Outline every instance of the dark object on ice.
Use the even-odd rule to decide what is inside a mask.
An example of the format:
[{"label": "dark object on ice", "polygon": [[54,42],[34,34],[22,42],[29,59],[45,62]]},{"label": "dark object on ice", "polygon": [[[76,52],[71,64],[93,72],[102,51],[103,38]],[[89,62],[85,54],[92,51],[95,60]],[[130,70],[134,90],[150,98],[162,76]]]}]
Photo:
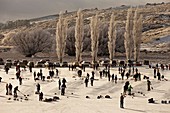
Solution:
[{"label": "dark object on ice", "polygon": [[152,99],[154,98],[150,98],[149,100],[148,98],[148,103],[154,103],[156,102]]},{"label": "dark object on ice", "polygon": [[108,95],[106,95],[105,98],[112,98]]},{"label": "dark object on ice", "polygon": [[43,99],[43,95],[42,91],[39,95],[39,101],[42,101]]},{"label": "dark object on ice", "polygon": [[164,100],[162,100],[161,103],[164,104]]},{"label": "dark object on ice", "polygon": [[86,96],[86,98],[91,98],[88,96]]},{"label": "dark object on ice", "polygon": [[97,99],[99,99],[103,97],[102,95],[98,96],[97,95]]},{"label": "dark object on ice", "polygon": [[163,104],[167,104],[167,101],[166,100],[162,100],[161,103]]},{"label": "dark object on ice", "polygon": [[49,99],[45,98],[44,102],[52,102],[54,100],[51,98],[47,98]]},{"label": "dark object on ice", "polygon": [[39,80],[39,78],[35,78],[35,82],[37,80]]},{"label": "dark object on ice", "polygon": [[56,96],[54,96],[53,99],[53,101],[59,100],[60,98]]},{"label": "dark object on ice", "polygon": [[43,76],[42,79],[42,81],[45,81],[45,76]]},{"label": "dark object on ice", "polygon": [[149,60],[144,60],[144,65],[149,65],[149,63],[150,65]]},{"label": "dark object on ice", "polygon": [[40,93],[36,91],[35,94],[39,94]]},{"label": "dark object on ice", "polygon": [[52,77],[48,76],[47,75],[47,79],[50,79]]},{"label": "dark object on ice", "polygon": [[24,100],[28,100],[28,98],[26,96]]},{"label": "dark object on ice", "polygon": [[8,98],[8,100],[11,100],[11,98]]},{"label": "dark object on ice", "polygon": [[72,93],[71,93],[72,95],[74,94]]}]

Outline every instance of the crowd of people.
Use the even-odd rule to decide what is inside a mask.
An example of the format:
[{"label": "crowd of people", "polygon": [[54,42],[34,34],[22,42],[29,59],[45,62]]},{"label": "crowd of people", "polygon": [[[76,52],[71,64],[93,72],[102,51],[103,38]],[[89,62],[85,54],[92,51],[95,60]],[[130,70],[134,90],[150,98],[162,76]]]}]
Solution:
[{"label": "crowd of people", "polygon": [[[86,71],[85,68],[87,67],[83,66],[80,68],[78,68],[74,66],[68,66],[70,72],[71,71],[77,71],[77,76],[81,78],[84,78],[85,87],[89,87],[89,82],[91,87],[94,86],[94,82],[96,79],[96,73],[99,73],[99,79],[107,78],[107,81],[110,82],[110,81],[116,84],[118,83],[118,80],[123,81],[125,81],[125,83],[123,87],[123,91],[120,96],[120,107],[123,108],[124,108],[124,99],[127,95],[131,96],[133,94],[132,92],[133,88],[129,81],[133,80],[136,82],[141,80],[142,79],[141,74],[137,67],[131,66],[119,66],[118,69],[118,73],[111,73],[110,68],[112,67],[108,66],[105,66],[103,69],[98,67],[99,66],[95,66],[94,70],[90,73],[87,72]],[[61,95],[65,95],[65,92],[67,80],[64,78],[60,78],[59,71],[57,68],[47,68],[49,69],[49,73],[48,76],[43,73],[42,69],[41,69],[37,72],[35,71],[32,73],[32,67],[29,67],[30,74],[31,72],[35,81],[35,82],[41,80],[41,81],[45,81],[45,79],[52,79],[55,77],[57,80],[58,78],[58,90],[59,90]],[[17,92],[20,92],[17,85],[13,88],[13,86],[11,83],[7,83],[6,86],[6,95],[13,95],[16,99],[17,95],[18,97]],[[153,78],[157,78],[159,80],[166,80],[163,74],[161,76],[160,69],[164,70],[164,68],[162,64],[160,68],[157,65],[154,69],[153,67]],[[16,65],[16,78],[19,82],[19,85],[22,85],[23,75],[21,77],[21,69],[20,65]],[[36,86],[36,94],[39,94],[39,101],[42,101],[43,99],[43,92],[41,91],[41,87],[40,83],[37,83]],[[145,75],[144,74],[143,79],[147,79],[146,80],[147,91],[151,91],[152,87],[151,88],[152,82],[151,84],[150,78]],[[5,67],[5,71],[8,75],[9,67]],[[82,77],[83,72],[86,72],[85,78],[83,75]],[[2,76],[0,79],[0,83],[2,78]],[[12,89],[13,89],[13,93],[12,94]],[[120,78],[117,77],[120,76]],[[166,68],[167,70],[167,65]]]}]

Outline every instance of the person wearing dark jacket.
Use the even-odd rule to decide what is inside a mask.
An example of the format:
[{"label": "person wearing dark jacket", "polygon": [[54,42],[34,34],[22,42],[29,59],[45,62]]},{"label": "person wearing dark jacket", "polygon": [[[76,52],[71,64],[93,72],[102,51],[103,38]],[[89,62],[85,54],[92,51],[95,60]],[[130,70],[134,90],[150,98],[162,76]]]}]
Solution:
[{"label": "person wearing dark jacket", "polygon": [[64,84],[62,84],[61,89],[61,95],[65,95],[65,91],[66,85]]},{"label": "person wearing dark jacket", "polygon": [[88,81],[89,81],[87,77],[86,76],[85,82],[85,86],[88,87]]},{"label": "person wearing dark jacket", "polygon": [[124,108],[124,97],[125,97],[121,92],[120,101],[120,108]]},{"label": "person wearing dark jacket", "polygon": [[93,86],[94,77],[93,76],[90,78],[91,82],[91,86]]},{"label": "person wearing dark jacket", "polygon": [[12,95],[12,89],[13,87],[11,83],[10,82],[8,87],[9,89],[9,95]]},{"label": "person wearing dark jacket", "polygon": [[59,91],[61,87],[61,81],[60,78],[58,82],[59,86]]},{"label": "person wearing dark jacket", "polygon": [[35,86],[37,86],[37,93],[41,92],[40,91],[40,84],[39,83]]},{"label": "person wearing dark jacket", "polygon": [[39,95],[39,101],[42,101],[43,97],[43,93],[41,92]]},{"label": "person wearing dark jacket", "polygon": [[14,97],[17,98],[18,97],[17,92],[18,90],[19,92],[18,87],[17,85],[14,89]]}]

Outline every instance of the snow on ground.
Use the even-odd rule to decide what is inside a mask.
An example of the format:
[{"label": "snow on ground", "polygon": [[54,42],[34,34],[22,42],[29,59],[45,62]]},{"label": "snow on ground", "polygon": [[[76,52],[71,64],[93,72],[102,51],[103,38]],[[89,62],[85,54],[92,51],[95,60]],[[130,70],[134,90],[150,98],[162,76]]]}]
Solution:
[{"label": "snow on ground", "polygon": [[[153,69],[149,69],[148,66],[141,66],[143,67],[138,67],[139,71],[142,75],[146,75],[150,77],[152,84],[153,90],[148,92],[147,89],[146,81],[145,79],[135,82],[131,77],[129,80],[133,88],[132,92],[136,95],[133,97],[127,95],[125,99],[125,108],[121,109],[119,106],[119,101],[120,93],[122,92],[124,83],[128,80],[118,80],[118,83],[110,82],[105,78],[99,79],[99,73],[95,70],[95,78],[99,80],[94,80],[94,86],[90,86],[89,82],[89,87],[85,87],[84,80],[77,77],[77,71],[69,71],[68,68],[58,68],[60,78],[65,77],[67,81],[67,85],[66,92],[65,96],[61,96],[58,87],[58,78],[54,78],[53,80],[49,81],[39,81],[35,82],[33,79],[33,75],[28,71],[22,71],[21,75],[24,79],[23,81],[23,85],[19,85],[19,81],[15,79],[15,74],[16,72],[14,67],[9,70],[9,74],[6,74],[3,68],[0,68],[0,76],[3,78],[0,84],[0,113],[60,113],[143,113],[141,112],[148,113],[170,113],[170,104],[162,104],[160,100],[170,100],[170,81],[163,81],[159,81],[153,77]],[[5,87],[6,83],[12,83],[13,87],[18,85],[20,90],[23,94],[28,95],[28,101],[24,100],[24,96],[18,92],[19,97],[19,101],[14,101],[13,99],[7,100],[14,97],[5,94],[6,92]],[[49,98],[55,96],[59,96],[61,99],[56,102],[42,102],[38,101],[38,96],[35,92],[36,88],[36,83],[40,83],[41,86],[41,90],[44,94],[44,98]],[[170,72],[169,70],[165,70],[160,72],[169,80],[170,78],[169,74]],[[118,67],[114,68],[111,68],[111,74],[113,73],[118,75],[118,78],[120,78],[120,74],[118,72]],[[89,72],[91,76],[92,68],[86,68],[86,72],[82,72],[84,77]],[[111,99],[102,98],[97,100],[98,95],[106,96],[104,95],[110,95]],[[157,102],[154,104],[148,103],[148,98],[153,98]],[[43,72],[46,77],[49,70],[46,68],[42,68]],[[38,72],[41,68],[35,68],[32,70]],[[85,98],[87,96],[91,97],[89,99]],[[139,92],[143,92],[143,94],[137,93]]]}]

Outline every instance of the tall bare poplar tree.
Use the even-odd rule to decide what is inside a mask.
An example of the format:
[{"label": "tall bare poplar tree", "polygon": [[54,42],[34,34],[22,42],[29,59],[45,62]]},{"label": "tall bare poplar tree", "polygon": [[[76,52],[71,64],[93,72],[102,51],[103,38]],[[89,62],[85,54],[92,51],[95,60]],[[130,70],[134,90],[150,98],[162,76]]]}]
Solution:
[{"label": "tall bare poplar tree", "polygon": [[60,14],[59,19],[57,24],[56,33],[56,49],[59,61],[60,61],[61,64],[62,62],[62,60],[64,56],[65,48],[66,44],[67,30],[68,27],[67,20],[62,17],[62,14]]},{"label": "tall bare poplar tree", "polygon": [[75,28],[75,37],[76,43],[75,41],[76,55],[76,61],[79,62],[82,60],[82,54],[83,40],[83,15],[81,10],[79,9],[77,13],[76,25]]},{"label": "tall bare poplar tree", "polygon": [[132,34],[133,28],[133,17],[132,8],[130,8],[129,10],[128,8],[127,16],[126,25],[124,37],[125,37],[124,44],[125,45],[126,57],[127,60],[131,59],[132,55],[133,45],[133,38]]},{"label": "tall bare poplar tree", "polygon": [[111,60],[114,58],[115,54],[115,49],[116,35],[116,27],[115,16],[113,12],[110,19],[110,22],[108,34],[109,41],[108,42],[108,48],[110,56],[109,54],[110,61]]},{"label": "tall bare poplar tree", "polygon": [[143,19],[142,15],[139,15],[138,7],[135,12],[134,19],[133,35],[134,45],[134,60],[137,61],[138,61],[139,57],[140,49],[141,40],[142,28],[142,17]]},{"label": "tall bare poplar tree", "polygon": [[98,41],[99,37],[99,22],[98,15],[97,13],[95,17],[94,15],[91,19],[91,25],[90,23],[91,32],[91,49],[92,53],[91,51],[92,58],[92,61],[93,63],[97,61],[97,57],[98,47],[99,39]]}]

